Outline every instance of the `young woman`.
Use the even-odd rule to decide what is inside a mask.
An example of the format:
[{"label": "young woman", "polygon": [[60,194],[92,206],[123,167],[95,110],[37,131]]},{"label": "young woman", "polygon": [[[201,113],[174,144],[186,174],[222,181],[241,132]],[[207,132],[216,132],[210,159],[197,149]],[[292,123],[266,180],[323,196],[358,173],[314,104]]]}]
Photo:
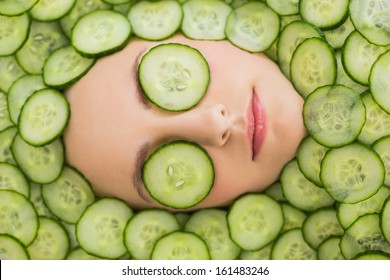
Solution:
[{"label": "young woman", "polygon": [[[236,47],[227,41],[197,41],[188,39],[181,35],[177,35],[167,40],[156,42],[132,39],[122,51],[100,59],[90,72],[66,92],[71,108],[71,119],[64,136],[68,162],[80,170],[89,180],[98,195],[118,197],[126,201],[134,208],[164,207],[150,196],[143,185],[141,173],[143,164],[150,154],[163,144],[176,140],[184,140],[197,143],[208,152],[214,164],[215,172],[214,186],[208,196],[200,203],[190,210],[201,208],[227,205],[241,194],[262,190],[278,179],[282,167],[295,156],[296,149],[306,133],[303,125],[302,112],[303,101],[273,61],[261,54],[251,54]],[[208,62],[210,70],[210,84],[204,97],[198,105],[186,112],[169,112],[155,106],[146,99],[138,83],[137,74],[138,66],[143,55],[155,45],[172,42],[190,46],[199,50]]]}]

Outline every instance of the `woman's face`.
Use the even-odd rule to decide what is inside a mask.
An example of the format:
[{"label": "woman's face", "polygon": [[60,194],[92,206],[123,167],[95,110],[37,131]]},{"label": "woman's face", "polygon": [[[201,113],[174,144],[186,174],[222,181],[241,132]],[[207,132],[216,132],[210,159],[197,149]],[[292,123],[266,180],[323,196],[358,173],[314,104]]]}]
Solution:
[{"label": "woman's face", "polygon": [[[194,41],[178,35],[163,42],[153,42],[134,39],[121,51],[99,60],[86,76],[67,91],[72,113],[69,127],[64,135],[68,162],[80,170],[90,181],[98,195],[120,197],[135,208],[164,207],[149,196],[141,180],[142,165],[149,155],[161,145],[174,140],[187,140],[201,145],[209,154],[213,160],[215,171],[215,183],[210,195],[193,209],[226,205],[239,195],[249,192],[260,191],[278,179],[282,167],[295,156],[296,149],[305,134],[302,118],[303,101],[272,61],[260,54],[250,54],[235,47],[227,41]],[[205,96],[197,106],[185,112],[167,112],[149,103],[142,93],[137,83],[137,69],[141,58],[151,47],[168,42],[175,42],[192,46],[201,52],[209,64],[210,70],[210,83]]]}]

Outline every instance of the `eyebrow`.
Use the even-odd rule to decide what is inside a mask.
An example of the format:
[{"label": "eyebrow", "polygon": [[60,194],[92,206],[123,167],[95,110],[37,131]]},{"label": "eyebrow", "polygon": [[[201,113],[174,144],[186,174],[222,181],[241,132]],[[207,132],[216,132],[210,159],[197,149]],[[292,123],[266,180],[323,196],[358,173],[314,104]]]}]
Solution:
[{"label": "eyebrow", "polygon": [[142,169],[145,162],[147,156],[147,152],[149,149],[150,143],[146,142],[141,145],[136,154],[135,167],[133,177],[133,183],[137,192],[141,198],[147,202],[150,202],[150,200],[147,196],[145,192],[146,190],[143,183],[142,176]]},{"label": "eyebrow", "polygon": [[135,60],[132,69],[133,74],[134,72],[134,83],[136,86],[136,90],[137,100],[142,106],[145,110],[149,110],[151,108],[151,104],[148,101],[148,100],[144,94],[140,85],[138,77],[138,69],[141,57],[145,54],[146,48],[144,49],[142,49],[138,54]]}]

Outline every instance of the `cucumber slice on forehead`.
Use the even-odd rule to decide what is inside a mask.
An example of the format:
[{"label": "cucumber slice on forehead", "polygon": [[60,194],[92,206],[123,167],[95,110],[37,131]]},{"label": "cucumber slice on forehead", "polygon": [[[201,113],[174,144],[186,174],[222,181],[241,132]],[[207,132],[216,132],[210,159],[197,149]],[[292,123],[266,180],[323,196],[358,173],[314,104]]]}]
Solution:
[{"label": "cucumber slice on forehead", "polygon": [[151,49],[148,53],[144,55],[140,63],[138,71],[138,77],[140,85],[144,93],[149,100],[160,108],[171,111],[180,111],[187,110],[197,105],[205,94],[209,84],[210,78],[210,70],[207,62],[199,51],[189,46],[175,43],[159,45]]},{"label": "cucumber slice on forehead", "polygon": [[128,14],[129,19],[134,32],[139,37],[148,40],[161,40],[170,37],[179,29],[183,16],[183,12],[179,3],[172,0],[158,1],[153,2],[147,1],[140,1],[132,6]]},{"label": "cucumber slice on forehead", "polygon": [[164,145],[157,149],[148,159],[144,164],[142,176],[145,187],[151,196],[163,205],[173,208],[189,208],[201,202],[210,192],[214,183],[214,169],[212,161],[206,151],[196,144],[182,141],[175,141]]}]

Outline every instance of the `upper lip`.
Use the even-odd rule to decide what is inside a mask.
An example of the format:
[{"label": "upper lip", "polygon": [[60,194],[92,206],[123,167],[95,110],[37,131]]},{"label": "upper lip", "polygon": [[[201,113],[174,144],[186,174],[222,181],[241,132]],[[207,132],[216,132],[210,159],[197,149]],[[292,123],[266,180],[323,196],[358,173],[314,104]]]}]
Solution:
[{"label": "upper lip", "polygon": [[249,144],[252,155],[251,156],[253,162],[259,153],[265,134],[265,119],[264,110],[262,110],[260,102],[256,93],[254,89],[248,108],[247,112],[248,130],[248,134]]}]

